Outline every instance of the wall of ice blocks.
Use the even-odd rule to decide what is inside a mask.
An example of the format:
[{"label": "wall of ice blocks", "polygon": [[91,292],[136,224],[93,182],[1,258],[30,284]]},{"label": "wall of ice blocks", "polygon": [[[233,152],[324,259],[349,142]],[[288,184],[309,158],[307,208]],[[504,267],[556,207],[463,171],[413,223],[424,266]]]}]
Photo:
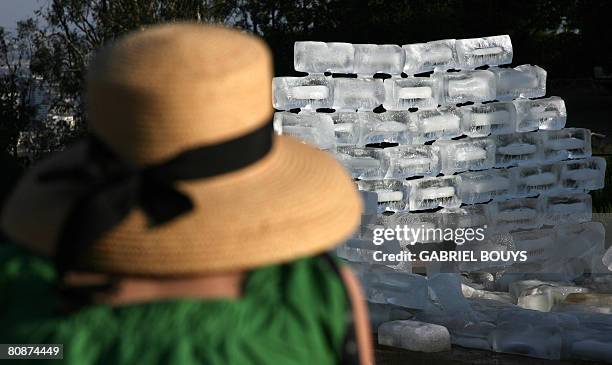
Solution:
[{"label": "wall of ice blocks", "polygon": [[[463,346],[553,359],[568,358],[612,360],[612,314],[612,295],[599,293],[602,285],[612,289],[612,276],[602,278],[594,275],[612,270],[612,249],[605,253],[603,225],[592,221],[592,200],[589,191],[603,188],[607,161],[591,154],[591,131],[581,128],[565,128],[567,116],[564,100],[557,96],[546,97],[546,71],[535,65],[510,66],[513,54],[510,37],[504,35],[470,39],[450,39],[407,45],[385,45],[313,42],[295,42],[294,69],[308,74],[300,77],[277,77],[273,81],[274,130],[331,153],[351,174],[366,203],[361,226],[352,238],[337,248],[336,254],[352,266],[363,284],[373,323],[382,343],[423,351],[433,351],[430,344],[451,342]],[[442,250],[475,252],[525,250],[529,258],[525,263],[477,261],[451,265],[374,259],[375,252],[396,254],[408,249],[412,252]],[[400,239],[387,241],[381,246],[372,245],[375,228],[414,227],[461,229],[487,227],[486,240],[468,246],[447,241],[442,237],[416,237],[410,242]],[[392,321],[411,318],[448,327],[446,331],[431,327],[431,337],[411,333],[429,324]]]}]

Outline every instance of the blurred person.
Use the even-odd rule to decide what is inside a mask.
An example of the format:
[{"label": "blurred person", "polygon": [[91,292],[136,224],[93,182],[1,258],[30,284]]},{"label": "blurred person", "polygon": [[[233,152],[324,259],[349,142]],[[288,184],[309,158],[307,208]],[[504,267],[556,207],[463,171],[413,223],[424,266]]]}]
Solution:
[{"label": "blurred person", "polygon": [[100,51],[90,65],[87,82],[89,137],[39,163],[24,174],[2,209],[1,225],[12,243],[0,246],[0,343],[64,344],[64,364],[368,364],[374,361],[366,311],[355,276],[325,253],[351,235],[360,221],[361,201],[350,178],[331,156],[288,137],[273,135],[271,97],[272,62],[270,52],[262,39],[220,26],[183,24],[157,26],[130,34]]}]

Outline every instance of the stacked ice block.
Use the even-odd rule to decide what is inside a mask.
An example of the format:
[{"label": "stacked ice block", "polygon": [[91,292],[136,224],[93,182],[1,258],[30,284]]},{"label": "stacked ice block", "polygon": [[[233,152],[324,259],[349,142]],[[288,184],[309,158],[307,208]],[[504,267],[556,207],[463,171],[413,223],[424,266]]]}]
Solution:
[{"label": "stacked ice block", "polygon": [[[333,154],[350,172],[366,203],[362,224],[356,235],[338,248],[336,254],[354,268],[363,285],[375,327],[384,322],[378,330],[381,343],[422,351],[434,351],[447,335],[453,344],[553,359],[568,358],[612,360],[612,317],[600,313],[612,313],[612,300],[596,290],[602,285],[612,287],[608,267],[612,268],[612,251],[605,255],[603,225],[592,221],[592,201],[588,192],[604,187],[606,160],[591,155],[591,131],[580,128],[566,128],[566,107],[561,97],[546,97],[546,71],[535,65],[511,66],[513,51],[509,35],[471,39],[450,39],[402,46],[314,42],[296,42],[294,50],[294,69],[308,74],[300,77],[278,77],[273,79],[274,130],[279,134],[287,134]],[[385,240],[381,246],[373,244],[376,228],[417,227],[422,228],[487,228],[483,240],[463,245],[440,236]],[[525,261],[412,262],[401,259],[401,252],[467,251],[477,257],[484,251],[528,253]],[[425,325],[421,321],[447,327],[449,332]],[[423,334],[422,342],[414,340],[416,330]],[[405,322],[411,318],[421,322]]]}]

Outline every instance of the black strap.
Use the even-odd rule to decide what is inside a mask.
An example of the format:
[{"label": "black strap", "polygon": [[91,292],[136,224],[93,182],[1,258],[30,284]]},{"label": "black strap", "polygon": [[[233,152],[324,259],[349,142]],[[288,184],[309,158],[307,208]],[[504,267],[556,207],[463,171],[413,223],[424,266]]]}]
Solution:
[{"label": "black strap", "polygon": [[78,183],[88,188],[77,200],[65,222],[57,245],[56,256],[56,265],[60,273],[75,268],[76,258],[86,252],[89,247],[105,233],[117,225],[137,206],[141,207],[147,216],[152,227],[163,224],[193,209],[193,204],[190,198],[174,186],[176,181],[198,179],[215,176],[243,168],[263,158],[272,148],[272,123],[268,122],[263,126],[238,138],[212,145],[208,145],[184,152],[169,160],[158,164],[139,168],[119,158],[113,151],[94,135],[88,137],[87,157],[84,163],[74,167],[43,172],[38,177],[40,182],[49,184],[65,181]]},{"label": "black strap", "polygon": [[[360,364],[359,350],[357,345],[355,321],[353,314],[351,298],[347,290],[345,290],[349,309],[346,332],[342,347],[342,352],[340,360],[340,365],[356,365]],[[331,267],[336,273],[341,281],[342,279],[341,272],[336,260],[328,253],[321,254],[321,256]]]}]

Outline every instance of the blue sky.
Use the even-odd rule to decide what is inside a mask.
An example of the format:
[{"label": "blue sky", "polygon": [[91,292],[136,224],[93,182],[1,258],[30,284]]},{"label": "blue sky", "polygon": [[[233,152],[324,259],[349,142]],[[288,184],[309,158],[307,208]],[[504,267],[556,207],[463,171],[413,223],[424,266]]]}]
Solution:
[{"label": "blue sky", "polygon": [[41,7],[49,1],[47,0],[0,0],[0,26],[12,30],[15,28],[17,21],[32,16],[34,11],[35,10]]}]

